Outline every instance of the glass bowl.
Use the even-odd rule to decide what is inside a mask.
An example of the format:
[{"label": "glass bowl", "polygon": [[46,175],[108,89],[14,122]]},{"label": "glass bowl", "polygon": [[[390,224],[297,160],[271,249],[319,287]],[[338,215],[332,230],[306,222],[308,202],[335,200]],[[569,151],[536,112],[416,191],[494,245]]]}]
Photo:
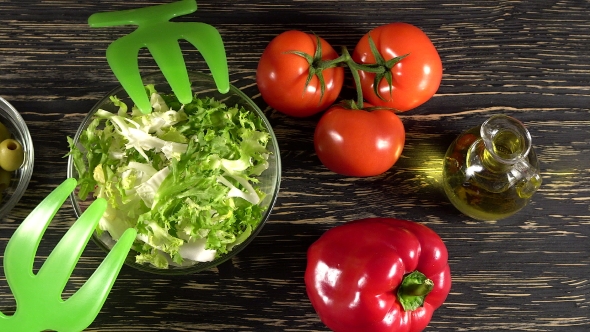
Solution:
[{"label": "glass bowl", "polygon": [[2,220],[14,207],[19,201],[25,192],[32,176],[34,163],[34,149],[32,140],[27,125],[17,110],[8,102],[4,99],[0,97],[0,121],[8,130],[11,134],[13,139],[17,141],[22,145],[24,152],[24,160],[22,166],[13,172],[11,181],[9,186],[0,191],[0,220]]},{"label": "glass bowl", "polygon": [[[194,273],[215,267],[236,255],[250,243],[260,231],[268,219],[277,198],[281,179],[281,165],[278,144],[271,126],[264,114],[254,102],[241,91],[234,86],[230,86],[230,91],[225,94],[219,93],[211,76],[196,72],[190,72],[189,76],[192,84],[192,90],[199,98],[211,97],[222,102],[229,107],[238,106],[256,114],[262,120],[261,122],[270,135],[267,147],[271,153],[268,159],[268,168],[257,177],[259,181],[258,185],[260,190],[266,194],[259,204],[264,210],[262,214],[262,219],[248,237],[242,242],[234,247],[228,252],[208,262],[189,262],[192,264],[172,264],[165,268],[159,268],[150,264],[141,264],[136,262],[137,253],[132,249],[126,260],[126,264],[139,270],[161,275],[177,275]],[[79,145],[80,136],[90,123],[96,111],[100,109],[115,113],[119,110],[119,106],[113,104],[110,97],[114,96],[127,104],[129,111],[133,104],[123,88],[119,87],[113,90],[100,100],[90,111],[81,124],[74,138],[74,144]],[[154,84],[155,90],[161,93],[170,93],[171,89],[161,72],[143,76],[143,84]],[[111,249],[115,242],[106,230],[99,236],[98,232],[94,232],[93,239],[96,244],[107,252]],[[85,200],[80,200],[76,191],[70,196],[77,218],[87,208],[93,199],[90,197]],[[71,155],[68,159],[67,176],[78,179],[78,175],[73,163],[73,159]]]}]

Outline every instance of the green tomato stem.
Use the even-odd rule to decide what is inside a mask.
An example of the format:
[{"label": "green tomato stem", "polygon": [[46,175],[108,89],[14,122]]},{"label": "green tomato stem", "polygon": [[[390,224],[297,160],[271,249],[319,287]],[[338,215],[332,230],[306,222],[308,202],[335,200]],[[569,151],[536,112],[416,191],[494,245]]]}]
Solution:
[{"label": "green tomato stem", "polygon": [[323,75],[324,70],[340,66],[345,66],[349,68],[353,77],[357,94],[357,99],[356,103],[351,103],[351,108],[359,109],[363,109],[363,98],[362,87],[360,81],[359,71],[369,72],[375,74],[375,82],[374,86],[376,94],[382,99],[377,90],[378,83],[385,77],[390,85],[390,92],[392,83],[391,78],[391,68],[405,57],[408,54],[385,61],[376,48],[372,40],[369,35],[369,41],[371,49],[376,59],[376,64],[359,64],[354,61],[346,47],[342,46],[342,54],[336,58],[331,60],[323,60],[322,56],[321,39],[316,35],[317,46],[313,56],[309,54],[299,51],[291,51],[285,52],[303,57],[309,63],[309,71],[305,86],[307,86],[313,77],[317,76],[320,82],[321,95],[320,101],[325,93],[325,83]]},{"label": "green tomato stem", "polygon": [[346,59],[346,63],[350,70],[352,74],[354,81],[357,94],[357,100],[356,105],[359,109],[363,109],[363,97],[362,88],[358,71],[362,69],[358,67],[362,66],[355,63],[349,53],[346,47],[342,47],[342,54]]}]

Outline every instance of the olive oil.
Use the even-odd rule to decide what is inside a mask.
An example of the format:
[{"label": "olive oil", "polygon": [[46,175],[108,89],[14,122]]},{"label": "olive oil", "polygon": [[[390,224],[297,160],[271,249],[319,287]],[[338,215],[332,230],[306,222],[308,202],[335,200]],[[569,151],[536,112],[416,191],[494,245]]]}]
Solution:
[{"label": "olive oil", "polygon": [[[444,162],[443,171],[443,187],[448,198],[457,209],[469,217],[480,220],[498,220],[511,216],[526,206],[530,198],[541,184],[537,159],[530,145],[530,136],[524,127],[515,129],[513,126],[516,120],[505,116],[495,116],[479,127],[473,128],[461,134],[451,145],[447,151]],[[489,132],[484,132],[487,128],[483,127],[493,119],[495,127]],[[504,128],[497,126],[507,120],[512,124]]]}]

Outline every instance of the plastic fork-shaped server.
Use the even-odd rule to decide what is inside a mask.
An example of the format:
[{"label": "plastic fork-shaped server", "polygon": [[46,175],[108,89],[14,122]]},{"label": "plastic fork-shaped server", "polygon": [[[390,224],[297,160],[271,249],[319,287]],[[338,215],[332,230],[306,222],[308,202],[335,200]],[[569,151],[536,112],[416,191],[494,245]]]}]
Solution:
[{"label": "plastic fork-shaped server", "polygon": [[37,332],[45,330],[68,331],[82,331],[92,323],[100,311],[128,254],[137,232],[133,228],[126,231],[96,270],[80,288],[66,300],[62,299],[63,290],[106,207],[107,202],[103,199],[95,200],[66,233],[37,272],[32,272],[36,252],[42,237],[49,224],[63,203],[76,187],[77,181],[71,178],[66,180],[48,195],[27,217],[17,229],[7,244],[3,263],[5,275],[16,302],[16,310],[13,315],[0,314],[0,331],[8,331]]},{"label": "plastic fork-shaped server", "polygon": [[185,15],[196,11],[197,5],[195,0],[183,0],[172,3],[122,11],[95,13],[88,18],[89,27],[107,27],[125,25],[137,25],[136,30],[116,40],[108,46],[106,53],[107,60],[113,72],[127,93],[143,114],[150,113],[152,109],[143,84],[138,65],[138,53],[141,48],[146,47],[149,51],[175,94],[181,103],[187,104],[192,101],[192,91],[179,40],[184,39],[188,41],[198,49],[209,67],[214,80],[220,93],[227,93],[229,89],[229,79],[226,55],[223,41],[217,29],[210,25],[198,22],[170,22],[169,20],[177,16]]}]

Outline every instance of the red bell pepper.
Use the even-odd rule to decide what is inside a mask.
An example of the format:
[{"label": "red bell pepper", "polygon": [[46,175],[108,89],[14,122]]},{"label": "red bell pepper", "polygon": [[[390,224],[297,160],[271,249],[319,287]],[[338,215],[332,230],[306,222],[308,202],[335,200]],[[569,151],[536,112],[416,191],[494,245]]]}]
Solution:
[{"label": "red bell pepper", "polygon": [[451,288],[451,278],[446,247],[440,237],[431,229],[424,225],[409,221],[387,218],[372,218],[353,221],[330,229],[309,247],[307,255],[308,260],[305,275],[306,290],[311,303],[324,324],[335,332],[368,332],[421,331],[426,328],[435,310],[443,304]]}]

